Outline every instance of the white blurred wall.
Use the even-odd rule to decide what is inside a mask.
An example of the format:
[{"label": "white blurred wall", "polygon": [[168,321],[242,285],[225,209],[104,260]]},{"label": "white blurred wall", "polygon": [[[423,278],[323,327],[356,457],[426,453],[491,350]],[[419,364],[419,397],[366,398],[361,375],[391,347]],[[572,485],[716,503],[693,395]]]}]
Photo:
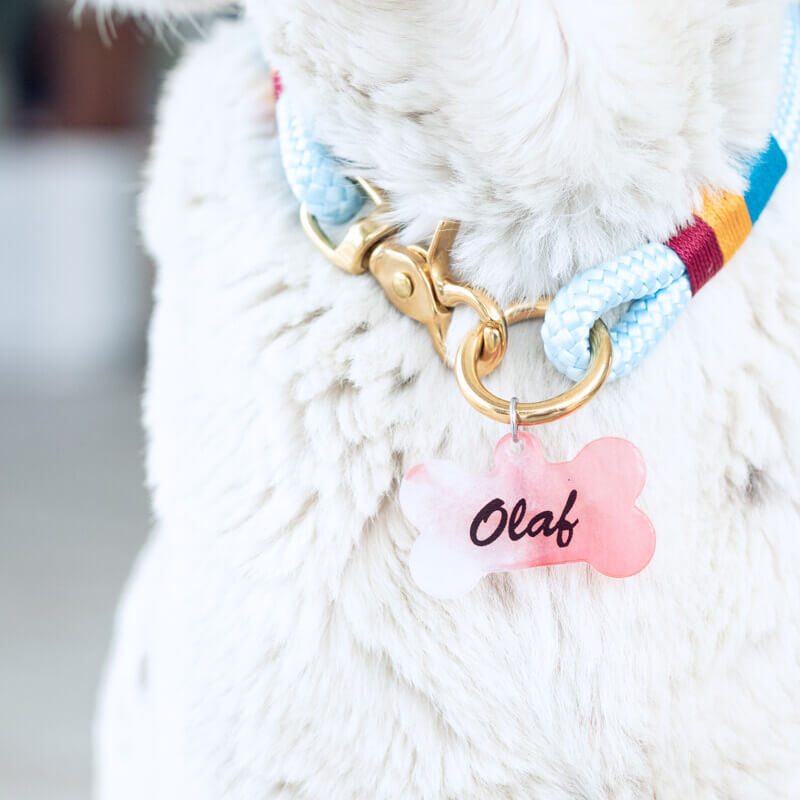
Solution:
[{"label": "white blurred wall", "polygon": [[0,378],[14,376],[46,383],[79,380],[136,359],[140,355],[148,302],[150,276],[136,234],[135,209],[143,151],[141,138],[128,134],[83,134],[50,133],[0,139]]}]

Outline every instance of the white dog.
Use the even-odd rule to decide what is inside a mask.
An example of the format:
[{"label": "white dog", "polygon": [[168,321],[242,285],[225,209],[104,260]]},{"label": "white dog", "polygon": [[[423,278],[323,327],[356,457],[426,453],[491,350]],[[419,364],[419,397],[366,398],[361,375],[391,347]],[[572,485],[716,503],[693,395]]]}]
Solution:
[{"label": "white dog", "polygon": [[[421,327],[396,311],[370,276],[351,277],[330,265],[305,237],[280,166],[268,69],[277,65],[292,97],[313,119],[319,140],[388,192],[408,243],[425,242],[443,216],[462,220],[452,272],[505,302],[555,292],[576,272],[649,241],[665,241],[689,218],[704,186],[742,190],[737,158],[764,146],[775,109],[779,83],[780,0],[248,0],[245,19],[224,22],[188,53],[165,86],[142,206],[144,237],[159,266],[145,407],[155,527],[124,597],[98,719],[98,795],[101,800],[321,798],[768,798],[800,796],[800,318],[798,176],[789,171],[743,249],[691,303],[672,331],[631,375],[607,386],[577,414],[535,430],[550,461],[570,459],[594,437],[623,436],[641,448],[650,472],[640,503],[655,525],[659,542],[652,563],[637,577],[615,581],[580,563],[492,576],[457,601],[433,600],[412,583],[407,560],[417,533],[397,507],[398,482],[412,465],[436,456],[486,470],[503,427],[470,409]],[[534,325],[513,327],[510,349],[492,384],[507,396],[541,400],[567,385],[546,360]],[[137,11],[175,13],[208,9],[213,0],[131,0]]]}]

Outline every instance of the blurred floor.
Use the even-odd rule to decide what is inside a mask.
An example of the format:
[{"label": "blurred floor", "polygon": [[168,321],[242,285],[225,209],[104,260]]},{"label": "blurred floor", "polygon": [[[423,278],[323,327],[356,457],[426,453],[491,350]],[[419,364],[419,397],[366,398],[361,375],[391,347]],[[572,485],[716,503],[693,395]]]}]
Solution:
[{"label": "blurred floor", "polygon": [[149,37],[145,26],[103,15],[103,26],[89,9],[78,26],[65,0],[0,0],[0,625],[0,800],[86,800],[90,795],[90,736],[94,702],[119,591],[148,530],[148,502],[142,484],[142,438],[139,425],[140,368],[148,310],[151,278],[137,235],[136,205],[159,71],[171,60]]},{"label": "blurred floor", "polygon": [[94,700],[119,591],[148,529],[148,507],[142,476],[142,437],[139,425],[140,374],[134,371],[116,378],[83,382],[79,390],[27,390],[0,385],[0,800],[87,800],[90,793],[90,730]]}]

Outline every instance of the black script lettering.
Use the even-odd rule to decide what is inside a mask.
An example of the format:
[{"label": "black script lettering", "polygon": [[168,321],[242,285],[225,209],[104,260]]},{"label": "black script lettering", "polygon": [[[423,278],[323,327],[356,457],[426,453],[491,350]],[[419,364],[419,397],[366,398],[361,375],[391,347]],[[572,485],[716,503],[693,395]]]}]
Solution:
[{"label": "black script lettering", "polygon": [[[577,502],[577,491],[572,489],[557,521],[553,524],[554,514],[550,510],[542,511],[534,515],[525,527],[521,528],[527,509],[527,504],[525,498],[520,498],[513,507],[510,516],[506,509],[504,499],[495,498],[482,507],[473,520],[470,527],[470,539],[476,546],[487,546],[496,541],[507,528],[509,537],[513,541],[518,541],[526,535],[534,537],[541,533],[547,538],[555,534],[558,547],[567,547],[571,543],[579,518],[571,521],[566,518]],[[494,530],[483,538],[478,537],[481,527],[487,524],[495,513],[499,513],[499,519]]]},{"label": "black script lettering", "polygon": [[508,525],[509,536],[512,541],[517,541],[526,535],[526,530],[519,531],[517,530],[526,512],[526,502],[523,497],[516,504],[512,510],[509,520]]},{"label": "black script lettering", "polygon": [[532,537],[534,537],[541,532],[546,536],[552,535],[555,531],[551,527],[553,516],[552,512],[548,511],[544,511],[534,516],[530,521],[526,529],[526,533]]},{"label": "black script lettering", "polygon": [[[484,506],[474,518],[470,528],[470,537],[472,542],[478,546],[486,546],[494,542],[501,536],[506,525],[508,515],[504,505],[504,501],[499,498],[495,498]],[[492,515],[499,510],[501,516],[500,521],[493,533],[484,539],[478,539],[478,531],[481,525],[487,522]]]},{"label": "black script lettering", "polygon": [[570,493],[564,508],[556,525],[558,533],[557,538],[557,543],[559,547],[567,547],[570,543],[574,534],[574,530],[580,519],[570,522],[565,518],[574,505],[577,499],[577,492],[574,488]]}]

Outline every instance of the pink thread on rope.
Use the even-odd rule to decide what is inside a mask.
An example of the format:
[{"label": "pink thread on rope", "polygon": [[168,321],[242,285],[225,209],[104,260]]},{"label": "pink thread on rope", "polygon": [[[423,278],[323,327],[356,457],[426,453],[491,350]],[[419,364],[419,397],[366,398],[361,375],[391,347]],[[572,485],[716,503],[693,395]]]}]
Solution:
[{"label": "pink thread on rope", "polygon": [[281,95],[283,91],[283,87],[281,79],[280,74],[277,70],[273,69],[272,73],[272,77],[274,96],[274,101],[277,102]]}]

